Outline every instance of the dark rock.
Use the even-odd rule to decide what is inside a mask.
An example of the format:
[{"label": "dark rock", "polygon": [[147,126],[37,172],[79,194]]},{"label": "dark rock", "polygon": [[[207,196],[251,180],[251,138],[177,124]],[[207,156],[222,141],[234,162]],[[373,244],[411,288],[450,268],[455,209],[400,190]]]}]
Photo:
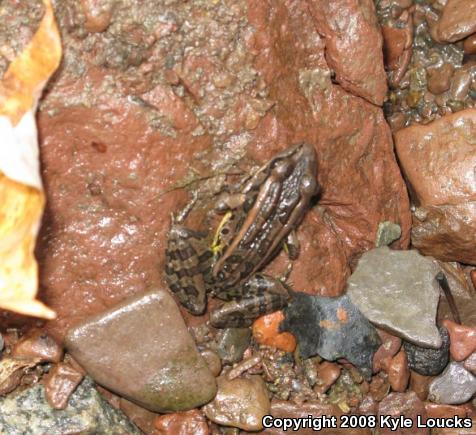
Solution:
[{"label": "dark rock", "polygon": [[195,344],[186,327],[176,304],[168,292],[163,290],[156,290],[126,301],[99,315],[86,319],[80,324],[69,330],[65,342],[70,353],[98,383],[146,408],[156,412],[186,410],[205,404],[213,398],[216,392],[216,382],[206,363],[197,351]]},{"label": "dark rock", "polygon": [[348,280],[348,294],[352,301],[371,322],[400,337],[419,345],[436,348],[440,348],[441,342],[435,322],[440,292],[438,285],[434,279],[439,270],[433,259],[424,257],[414,250],[408,251],[401,251],[391,250],[385,246],[368,251],[362,255],[354,272]]},{"label": "dark rock", "polygon": [[432,376],[440,374],[448,363],[449,357],[449,348],[450,344],[448,331],[444,327],[440,327],[439,330],[442,343],[441,347],[438,349],[425,348],[406,341],[404,341],[404,348],[407,354],[409,366],[411,369],[420,374],[426,376]]},{"label": "dark rock", "polygon": [[371,375],[373,355],[380,345],[381,341],[376,330],[351,301],[346,295],[334,298],[313,296],[302,293],[294,293],[292,301],[284,311],[285,319],[281,325],[281,329],[289,331],[296,336],[299,344],[299,352],[304,359],[316,355],[331,361],[340,358],[345,358],[361,370],[367,378]]},{"label": "dark rock", "polygon": [[251,336],[251,332],[249,328],[228,328],[219,331],[217,334],[217,339],[218,343],[217,352],[224,363],[228,363],[230,364],[238,362],[242,360],[244,352],[249,345]]},{"label": "dark rock", "polygon": [[447,367],[443,373],[432,381],[429,387],[429,400],[433,402],[447,404],[460,404],[469,400],[476,393],[476,377],[464,368],[462,363],[451,362]]},{"label": "dark rock", "polygon": [[140,431],[131,423],[127,419],[122,412],[110,406],[100,395],[94,387],[93,382],[87,377],[71,396],[67,407],[63,410],[55,410],[46,402],[44,386],[39,384],[27,389],[16,395],[10,395],[0,400],[0,433],[12,435],[37,434],[59,435],[70,434],[89,434],[140,435]]}]

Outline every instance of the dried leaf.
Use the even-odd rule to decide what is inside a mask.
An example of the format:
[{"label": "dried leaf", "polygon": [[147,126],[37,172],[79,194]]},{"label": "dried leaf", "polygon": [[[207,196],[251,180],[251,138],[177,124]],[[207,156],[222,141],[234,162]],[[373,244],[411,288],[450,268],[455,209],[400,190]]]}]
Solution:
[{"label": "dried leaf", "polygon": [[0,308],[11,310],[23,314],[53,319],[56,313],[35,299],[38,287],[38,268],[33,252],[45,201],[39,169],[38,147],[36,126],[34,116],[38,100],[47,81],[58,66],[61,58],[61,43],[50,0],[44,0],[45,12],[38,29],[32,39],[20,55],[13,60],[0,83],[0,162]]}]

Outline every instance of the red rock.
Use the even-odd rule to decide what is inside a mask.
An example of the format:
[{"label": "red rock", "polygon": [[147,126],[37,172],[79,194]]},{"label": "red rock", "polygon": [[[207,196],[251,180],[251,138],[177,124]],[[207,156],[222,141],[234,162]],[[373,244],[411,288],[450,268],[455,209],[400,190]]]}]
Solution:
[{"label": "red rock", "polygon": [[404,392],[408,384],[410,375],[410,370],[409,370],[407,357],[404,349],[401,349],[397,355],[392,358],[388,367],[388,379],[391,387],[393,391],[400,392]]},{"label": "red rock", "polygon": [[208,435],[210,432],[204,415],[198,410],[194,409],[186,412],[181,412],[164,415],[157,417],[154,423],[159,435]]},{"label": "red rock", "polygon": [[113,11],[113,7],[114,3],[110,2],[105,2],[98,0],[81,0],[81,4],[85,17],[85,21],[84,26],[87,31],[92,33],[101,32],[105,31],[109,25],[111,21]]},{"label": "red rock", "polygon": [[464,52],[467,54],[476,54],[476,34],[473,34],[465,39],[463,44]]},{"label": "red rock", "polygon": [[431,376],[425,376],[411,370],[410,377],[410,384],[409,388],[416,393],[419,399],[423,401],[427,399],[429,391],[429,385],[431,381],[435,378]]},{"label": "red rock", "polygon": [[452,418],[456,416],[463,418],[467,416],[467,410],[463,406],[459,406],[440,404],[428,402],[425,402],[425,408],[428,418]]},{"label": "red rock", "polygon": [[454,67],[451,63],[445,62],[440,66],[432,68],[427,69],[428,76],[428,80],[427,84],[429,91],[435,94],[440,94],[446,91],[450,88],[451,83],[451,79],[454,71]]},{"label": "red rock", "polygon": [[[156,419],[159,415],[139,406],[134,403],[127,400],[123,398],[120,398],[119,403],[116,407],[119,407],[126,415],[139,429],[146,434],[156,435],[157,430],[154,423]],[[103,392],[100,393],[104,396]]]},{"label": "red rock", "polygon": [[[319,33],[325,37],[326,43],[326,59],[329,65],[335,72],[337,81],[347,90],[356,95],[361,96],[374,104],[381,105],[386,97],[387,87],[385,77],[382,53],[382,39],[373,2],[369,0],[360,1],[354,0],[340,0],[330,2],[326,0],[315,0],[310,2],[311,10],[318,26]],[[343,32],[343,27],[348,30]]]},{"label": "red rock", "polygon": [[325,361],[317,367],[318,376],[318,380],[314,390],[322,394],[326,392],[335,382],[339,377],[341,372],[341,368],[336,363]]},{"label": "red rock", "polygon": [[476,269],[472,269],[474,270],[471,270],[470,275],[471,281],[473,285],[473,287],[476,291]]},{"label": "red rock", "polygon": [[436,428],[432,430],[432,435],[472,435],[476,434],[474,429],[476,426],[476,420],[473,416],[472,420],[472,424],[471,428],[462,428],[458,429],[448,428],[440,428],[436,429]]},{"label": "red rock", "polygon": [[69,398],[83,378],[83,374],[77,371],[69,365],[64,363],[57,363],[50,371],[45,381],[45,395],[48,402],[53,409],[64,409],[67,407]]},{"label": "red rock", "polygon": [[378,411],[378,402],[377,402],[373,399],[371,395],[367,395],[369,396],[364,397],[361,402],[358,409],[358,413],[361,415],[376,415]]},{"label": "red rock", "polygon": [[476,3],[472,0],[448,0],[444,8],[441,16],[437,24],[437,33],[439,41],[452,42],[457,41],[476,32]]},{"label": "red rock", "polygon": [[404,172],[410,184],[416,200],[420,204],[414,215],[414,225],[412,231],[412,244],[426,255],[431,255],[444,261],[458,261],[469,264],[476,264],[476,252],[474,248],[476,241],[476,211],[473,202],[476,198],[476,176],[473,169],[476,164],[476,150],[473,145],[472,138],[476,133],[476,109],[468,109],[439,119],[427,125],[416,125],[402,129],[395,133],[396,149]]},{"label": "red rock", "polygon": [[462,361],[471,355],[476,349],[476,327],[471,327],[458,324],[450,320],[445,320],[443,324],[448,330],[450,337],[450,354],[455,361]]},{"label": "red rock", "polygon": [[381,370],[387,371],[389,363],[393,357],[397,354],[401,347],[401,343],[402,343],[400,338],[392,335],[383,330],[377,329],[377,330],[382,341],[382,344],[376,352],[375,352],[373,360],[373,372],[377,373]]},{"label": "red rock", "polygon": [[[83,26],[84,16],[69,15],[70,8],[58,1],[57,14],[64,36],[65,57],[76,61],[64,63],[42,102],[39,125],[42,171],[48,203],[37,251],[39,261],[42,299],[58,312],[58,319],[48,324],[49,331],[61,340],[66,329],[86,316],[96,314],[125,299],[163,285],[164,254],[171,213],[181,209],[188,200],[187,192],[176,188],[193,174],[207,179],[190,184],[220,190],[220,180],[209,180],[212,170],[235,172],[238,166],[231,163],[244,155],[239,168],[260,164],[283,148],[303,140],[316,145],[319,161],[319,182],[323,192],[320,204],[307,214],[297,233],[303,249],[289,278],[299,290],[331,296],[341,294],[355,261],[362,252],[373,247],[379,222],[392,221],[402,226],[402,237],[392,247],[407,248],[411,220],[406,188],[394,156],[390,131],[380,108],[332,83],[324,50],[341,66],[337,78],[366,98],[380,105],[386,92],[379,30],[372,1],[320,2],[313,6],[314,17],[310,14],[308,1],[264,2],[260,0],[226,3],[176,2],[171,5],[133,0],[127,4],[137,12],[137,19],[149,22],[152,30],[131,28],[128,8],[114,8],[112,19],[114,24],[95,36],[94,50],[72,30]],[[339,17],[359,20],[352,37],[338,36],[332,23]],[[208,231],[213,230],[198,209],[185,224]],[[280,274],[287,261],[281,254],[268,270]],[[334,32],[323,39],[317,28],[319,19]],[[191,31],[183,31],[186,20]],[[106,20],[93,30],[101,30]]]},{"label": "red rock", "polygon": [[419,415],[422,419],[426,419],[426,413],[424,405],[413,391],[406,393],[392,393],[380,402],[379,407],[379,416],[385,415],[389,415],[393,417],[397,417],[402,415],[413,420],[413,426],[410,428],[393,431],[389,428],[381,428],[380,432],[382,435],[391,434],[428,434],[431,432],[426,428],[416,428],[417,423],[416,419]]},{"label": "red rock", "polygon": [[33,359],[37,359],[41,362],[52,362],[57,363],[63,358],[63,349],[56,341],[43,330],[36,329],[32,329],[25,335],[13,346],[11,356],[15,358]]}]

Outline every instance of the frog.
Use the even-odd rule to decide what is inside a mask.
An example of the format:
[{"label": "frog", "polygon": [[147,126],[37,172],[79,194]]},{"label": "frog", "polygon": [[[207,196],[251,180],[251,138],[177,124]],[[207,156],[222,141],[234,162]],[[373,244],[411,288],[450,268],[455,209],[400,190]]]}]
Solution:
[{"label": "frog", "polygon": [[173,217],[167,241],[165,275],[168,286],[183,306],[193,315],[202,315],[206,310],[208,297],[215,297],[227,302],[210,313],[210,324],[217,328],[249,326],[259,316],[284,308],[290,300],[292,290],[285,280],[265,275],[261,271],[284,247],[293,261],[298,256],[299,250],[294,242],[296,229],[301,222],[318,190],[317,177],[317,159],[315,147],[305,142],[291,146],[275,155],[255,172],[218,199],[214,210],[224,215],[211,241],[211,235],[204,231],[192,230],[183,225],[188,209]]}]

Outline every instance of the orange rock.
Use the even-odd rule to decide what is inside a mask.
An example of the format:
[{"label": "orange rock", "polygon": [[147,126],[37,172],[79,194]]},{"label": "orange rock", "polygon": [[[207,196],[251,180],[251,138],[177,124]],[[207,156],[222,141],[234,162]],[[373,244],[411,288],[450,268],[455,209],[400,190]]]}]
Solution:
[{"label": "orange rock", "polygon": [[453,359],[457,361],[462,361],[471,355],[476,349],[476,327],[460,325],[450,320],[444,320],[443,324],[448,330],[450,337],[450,353]]},{"label": "orange rock", "polygon": [[286,352],[294,352],[296,345],[296,339],[290,332],[279,332],[279,324],[285,319],[281,310],[258,318],[253,324],[252,329],[253,336],[258,343],[273,346]]},{"label": "orange rock", "polygon": [[204,416],[200,411],[193,409],[193,410],[164,415],[156,418],[154,423],[155,427],[158,431],[158,434],[164,435],[168,434],[179,435],[209,435],[209,429]]},{"label": "orange rock", "polygon": [[409,380],[410,374],[407,357],[404,349],[401,349],[396,356],[391,359],[388,369],[388,379],[392,389],[398,392],[405,392]]},{"label": "orange rock", "polygon": [[427,417],[432,418],[452,418],[455,416],[457,416],[465,419],[467,412],[466,408],[462,406],[458,406],[425,402],[425,408],[427,415]]}]

